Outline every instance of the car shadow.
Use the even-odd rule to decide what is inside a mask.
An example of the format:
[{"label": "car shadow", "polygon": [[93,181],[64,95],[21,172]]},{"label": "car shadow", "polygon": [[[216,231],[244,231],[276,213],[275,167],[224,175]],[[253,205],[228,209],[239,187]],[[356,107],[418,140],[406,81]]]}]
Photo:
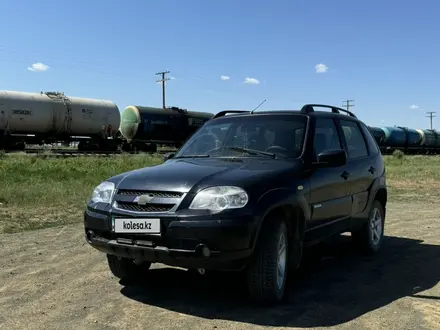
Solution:
[{"label": "car shadow", "polygon": [[127,297],[143,303],[194,316],[210,319],[222,319],[258,325],[304,327],[331,326],[347,322],[388,304],[405,296],[411,296],[435,286],[440,278],[440,246],[424,244],[421,240],[386,236],[384,241],[381,252],[374,256],[362,256],[353,247],[350,236],[340,236],[329,242],[307,250],[303,264],[294,275],[290,275],[285,301],[276,307],[262,307],[253,305],[247,298],[245,288],[240,279],[230,274],[205,278],[188,271],[174,268],[151,269],[141,284],[125,285],[120,292]]}]

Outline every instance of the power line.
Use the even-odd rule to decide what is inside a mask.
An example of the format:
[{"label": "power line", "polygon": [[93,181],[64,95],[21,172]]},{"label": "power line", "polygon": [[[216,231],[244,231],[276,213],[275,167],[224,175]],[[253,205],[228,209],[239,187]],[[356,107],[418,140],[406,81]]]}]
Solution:
[{"label": "power line", "polygon": [[165,71],[163,72],[159,72],[155,74],[157,75],[161,75],[162,77],[163,78],[156,81],[162,83],[162,105],[164,110],[165,108],[165,81],[170,80],[169,78],[165,78],[165,75],[171,72],[169,71]]},{"label": "power line", "polygon": [[431,130],[433,129],[432,120],[433,117],[435,117],[436,112],[426,112],[428,118],[430,118],[430,126]]},{"label": "power line", "polygon": [[348,112],[349,110],[349,108],[353,106],[354,106],[354,104],[350,104],[350,102],[354,102],[354,100],[347,100],[342,102],[346,104],[342,105],[345,106],[347,110]]}]

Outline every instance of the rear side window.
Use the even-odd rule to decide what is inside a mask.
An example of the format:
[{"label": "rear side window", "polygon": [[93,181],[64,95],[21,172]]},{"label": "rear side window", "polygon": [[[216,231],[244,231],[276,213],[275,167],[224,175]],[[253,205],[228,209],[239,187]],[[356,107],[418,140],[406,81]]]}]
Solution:
[{"label": "rear side window", "polygon": [[362,130],[365,137],[370,155],[375,156],[379,154],[380,152],[376,141],[369,130],[368,129],[365,124],[361,123],[359,124]]},{"label": "rear side window", "polygon": [[359,127],[356,122],[352,121],[341,120],[340,123],[347,145],[347,151],[349,159],[354,159],[363,157],[368,156],[368,151],[367,146],[360,128]]}]

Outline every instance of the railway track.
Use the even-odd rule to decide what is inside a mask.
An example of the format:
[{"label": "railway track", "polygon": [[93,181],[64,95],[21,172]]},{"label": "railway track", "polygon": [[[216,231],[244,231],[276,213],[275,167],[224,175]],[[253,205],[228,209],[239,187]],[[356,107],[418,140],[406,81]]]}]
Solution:
[{"label": "railway track", "polygon": [[5,154],[10,155],[16,154],[23,153],[31,155],[49,157],[75,157],[82,156],[80,157],[88,156],[92,156],[107,157],[119,155],[130,154],[132,155],[145,153],[148,154],[153,154],[164,155],[165,153],[177,151],[174,149],[161,149],[154,153],[150,152],[133,152],[111,151],[81,151],[74,149],[58,149],[54,148],[48,149],[30,148],[23,151],[6,151]]},{"label": "railway track", "polygon": [[[0,150],[0,153],[4,153],[6,155],[22,154],[26,154],[51,158],[72,157],[85,156],[104,157],[108,157],[120,155],[125,155],[148,154],[163,155],[169,152],[176,152],[178,149],[161,149],[154,152],[134,152],[112,151],[80,151],[76,149],[72,149],[52,148],[48,149],[34,148],[28,148],[23,151],[4,151]],[[440,156],[440,154],[433,153],[431,154],[420,154],[418,155],[435,156]],[[387,152],[381,151],[382,155],[392,155],[392,152]],[[419,154],[406,154],[406,156],[413,156]]]}]

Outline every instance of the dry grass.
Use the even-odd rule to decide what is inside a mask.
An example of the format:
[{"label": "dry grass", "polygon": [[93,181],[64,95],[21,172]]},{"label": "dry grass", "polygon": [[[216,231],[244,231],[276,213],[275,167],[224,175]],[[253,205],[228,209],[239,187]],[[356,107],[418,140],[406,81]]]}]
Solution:
[{"label": "dry grass", "polygon": [[436,156],[404,156],[400,158],[392,156],[384,156],[386,165],[387,179],[390,199],[410,202],[414,200],[436,199],[439,194],[440,190],[440,157]]},{"label": "dry grass", "polygon": [[[11,155],[0,158],[0,232],[7,233],[73,223],[81,222],[85,204],[95,186],[105,179],[116,174],[133,169],[155,165],[162,162],[162,157],[147,155],[133,155],[104,158],[100,157],[45,158],[36,156],[16,155]],[[440,190],[440,157],[430,156],[406,156],[402,158],[391,156],[385,156],[390,200],[402,200],[410,202],[415,199],[419,200],[434,199]]]}]

